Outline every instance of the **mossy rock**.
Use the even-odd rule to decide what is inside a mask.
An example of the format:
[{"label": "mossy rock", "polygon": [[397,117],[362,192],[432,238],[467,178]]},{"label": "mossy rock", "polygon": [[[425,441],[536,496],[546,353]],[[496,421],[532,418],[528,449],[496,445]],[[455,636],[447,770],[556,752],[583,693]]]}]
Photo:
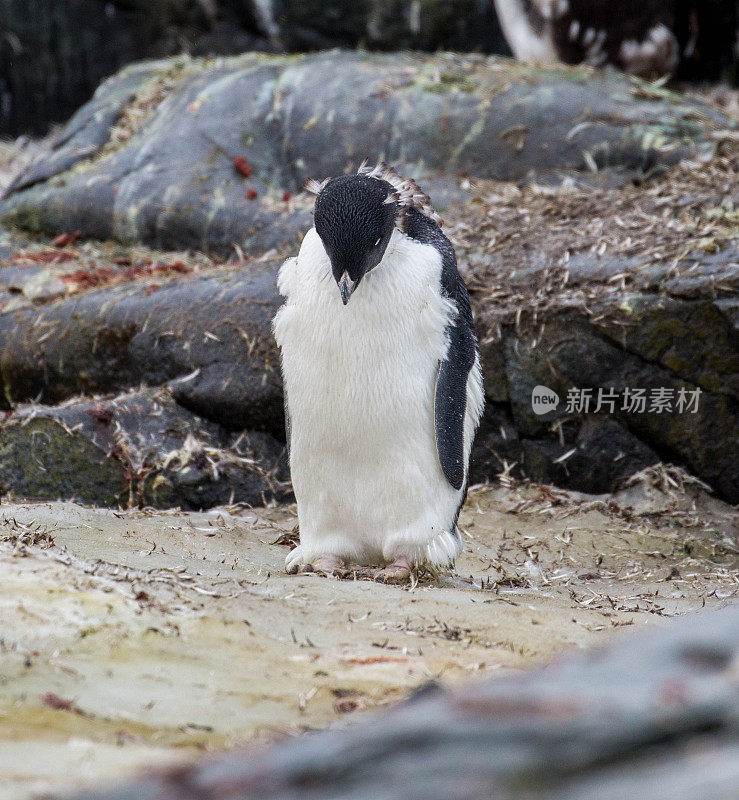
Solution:
[{"label": "mossy rock", "polygon": [[15,497],[42,499],[76,499],[84,503],[114,507],[127,504],[128,486],[124,465],[86,434],[63,425],[63,420],[42,414],[37,416],[26,415],[0,424],[0,493],[12,492]]},{"label": "mossy rock", "polygon": [[262,504],[273,499],[289,495],[283,445],[265,433],[253,432],[233,434],[179,406],[167,390],[144,390],[115,397],[84,399],[58,406],[24,406],[0,424],[0,493],[28,499],[69,499],[100,506],[202,509],[232,503]]}]

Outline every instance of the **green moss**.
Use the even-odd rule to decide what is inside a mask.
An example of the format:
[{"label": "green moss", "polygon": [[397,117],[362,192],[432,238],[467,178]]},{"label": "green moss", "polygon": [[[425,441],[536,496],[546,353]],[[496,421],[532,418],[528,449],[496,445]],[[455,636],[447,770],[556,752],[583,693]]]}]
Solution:
[{"label": "green moss", "polygon": [[143,494],[146,505],[152,506],[158,508],[168,508],[181,505],[182,501],[181,494],[177,492],[170,480],[160,473],[152,476],[148,476],[145,481]]},{"label": "green moss", "polygon": [[451,91],[459,91],[466,94],[475,94],[480,87],[479,84],[473,81],[467,76],[456,74],[452,72],[444,72],[439,75],[437,80],[432,80],[425,76],[416,82],[422,87],[424,91],[441,94],[445,94]]},{"label": "green moss", "polygon": [[657,358],[677,339],[681,339],[687,336],[688,332],[686,326],[676,318],[661,318],[654,320],[651,324],[647,324],[643,332],[647,346],[648,357],[653,358]]},{"label": "green moss", "polygon": [[[541,66],[535,66],[514,62],[518,68],[516,77],[520,77],[529,83],[538,84],[559,82],[564,81],[570,83],[586,83],[592,81],[594,76],[592,68],[563,65]],[[605,82],[614,79],[609,73],[603,72],[598,74],[598,79]],[[514,77],[511,73],[510,78]]]},{"label": "green moss", "polygon": [[45,230],[42,220],[40,207],[28,204],[15,207],[5,214],[0,219],[3,224],[36,233],[43,233]]},{"label": "green moss", "polygon": [[468,132],[458,146],[454,148],[450,157],[448,169],[453,169],[456,165],[459,158],[465,147],[472,143],[477,137],[481,135],[485,126],[486,116],[483,112],[470,128]]},{"label": "green moss", "polygon": [[692,361],[682,357],[673,352],[665,353],[665,354],[661,361],[662,364],[672,371],[679,374],[682,373],[687,372],[696,365]]},{"label": "green moss", "polygon": [[116,506],[125,498],[128,488],[123,465],[109,456],[83,435],[71,431],[52,418],[36,417],[25,424],[7,423],[0,429],[0,486],[4,492],[11,491],[18,496],[42,499],[68,499],[74,497],[81,501],[108,506]]}]

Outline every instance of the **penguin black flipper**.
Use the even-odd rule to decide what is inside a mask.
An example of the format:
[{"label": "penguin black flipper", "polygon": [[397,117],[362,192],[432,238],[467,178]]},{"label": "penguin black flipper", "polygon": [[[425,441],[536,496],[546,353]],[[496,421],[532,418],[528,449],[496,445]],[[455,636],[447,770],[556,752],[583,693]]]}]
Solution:
[{"label": "penguin black flipper", "polygon": [[441,286],[443,294],[455,303],[456,311],[448,324],[447,333],[449,341],[446,357],[440,364],[436,382],[434,415],[437,452],[444,475],[451,486],[458,490],[462,488],[465,478],[464,427],[467,402],[467,388],[468,376],[476,360],[477,343],[468,292],[457,267],[456,257],[452,245],[433,221],[416,210],[408,210],[406,217],[406,234],[419,242],[431,245],[440,252],[442,263]]},{"label": "penguin black flipper", "polygon": [[476,343],[467,290],[461,278],[457,273],[456,296],[450,295],[456,302],[458,311],[448,328],[449,344],[446,359],[440,364],[435,393],[435,426],[437,450],[444,475],[453,488],[461,490],[465,476],[464,439],[464,426],[467,401],[467,379],[475,361]]},{"label": "penguin black flipper", "polygon": [[290,455],[291,433],[291,426],[288,403],[287,392],[286,387],[283,387],[283,400],[285,424],[286,448],[288,459]]}]

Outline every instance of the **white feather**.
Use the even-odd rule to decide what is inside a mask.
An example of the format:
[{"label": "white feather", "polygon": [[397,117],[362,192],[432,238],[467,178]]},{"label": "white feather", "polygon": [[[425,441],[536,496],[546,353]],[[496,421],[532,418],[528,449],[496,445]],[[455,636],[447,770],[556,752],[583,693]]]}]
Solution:
[{"label": "white feather", "polygon": [[[440,292],[441,259],[437,250],[394,230],[382,263],[365,276],[345,308],[320,238],[313,228],[304,239],[298,257],[284,262],[277,284],[286,301],[274,319],[274,332],[280,349],[291,425],[291,473],[298,506],[300,545],[287,558],[288,568],[328,553],[359,563],[382,563],[404,555],[417,563],[450,564],[462,549],[454,523],[462,494],[447,483],[437,455],[434,422],[434,390],[439,362],[446,357],[448,345],[446,327],[455,305]],[[468,380],[468,400],[464,434],[466,463],[482,406],[481,369],[477,361]]]}]

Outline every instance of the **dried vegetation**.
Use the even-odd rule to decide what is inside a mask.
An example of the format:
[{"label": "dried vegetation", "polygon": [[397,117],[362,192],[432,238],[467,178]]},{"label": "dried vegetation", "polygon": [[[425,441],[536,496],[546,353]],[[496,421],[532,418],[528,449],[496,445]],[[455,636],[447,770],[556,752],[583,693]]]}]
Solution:
[{"label": "dried vegetation", "polygon": [[[548,308],[572,306],[594,315],[599,304],[634,288],[667,294],[679,290],[681,276],[689,276],[701,268],[708,256],[725,253],[726,259],[710,278],[710,290],[714,296],[728,295],[739,290],[739,151],[726,145],[724,154],[705,161],[685,161],[659,178],[619,188],[601,188],[577,184],[573,179],[558,188],[536,185],[522,186],[469,181],[473,199],[447,213],[447,232],[456,244],[458,258],[489,329],[488,335],[499,336],[501,325],[528,321],[534,328]],[[572,275],[571,262],[582,255],[589,259],[587,274]]]}]

